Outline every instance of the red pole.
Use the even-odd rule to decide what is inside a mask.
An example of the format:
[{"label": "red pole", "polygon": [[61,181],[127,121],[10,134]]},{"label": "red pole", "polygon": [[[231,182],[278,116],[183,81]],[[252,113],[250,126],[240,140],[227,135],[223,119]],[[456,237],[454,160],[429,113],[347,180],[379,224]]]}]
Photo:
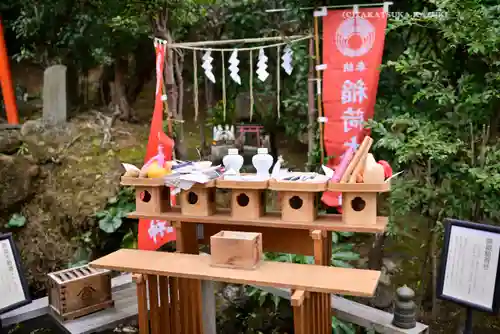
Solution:
[{"label": "red pole", "polygon": [[9,64],[8,54],[4,37],[3,28],[2,22],[0,17],[0,84],[2,92],[7,116],[7,120],[9,124],[19,124],[19,120],[17,110],[15,94],[14,93]]}]

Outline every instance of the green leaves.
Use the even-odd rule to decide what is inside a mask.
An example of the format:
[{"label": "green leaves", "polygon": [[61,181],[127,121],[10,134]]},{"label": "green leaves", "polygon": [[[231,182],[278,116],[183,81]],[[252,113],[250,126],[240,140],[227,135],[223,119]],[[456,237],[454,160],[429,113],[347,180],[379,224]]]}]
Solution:
[{"label": "green leaves", "polygon": [[100,229],[107,233],[112,233],[118,230],[118,229],[122,224],[122,218],[126,217],[127,212],[122,209],[113,208],[109,210],[98,215],[99,219],[99,225]]},{"label": "green leaves", "polygon": [[348,261],[354,261],[359,259],[360,257],[359,253],[353,251],[354,244],[349,243],[333,245],[332,250],[331,262],[333,266],[347,268],[354,268]]},{"label": "green leaves", "polygon": [[95,215],[98,219],[99,228],[107,233],[111,233],[115,232],[122,226],[123,220],[127,215],[129,213],[135,210],[135,203],[133,199],[133,189],[129,188],[122,188],[117,195],[117,196],[109,198],[107,207],[102,211],[96,213]]},{"label": "green leaves", "polygon": [[137,249],[138,245],[138,240],[135,232],[134,232],[131,228],[123,238],[121,244],[121,248],[133,249]]},{"label": "green leaves", "polygon": [[353,324],[348,323],[344,322],[333,316],[332,319],[331,325],[332,329],[333,334],[356,334],[356,329]]},{"label": "green leaves", "polygon": [[7,228],[19,228],[25,226],[27,220],[26,219],[23,215],[16,213],[12,215],[8,222],[5,226]]}]

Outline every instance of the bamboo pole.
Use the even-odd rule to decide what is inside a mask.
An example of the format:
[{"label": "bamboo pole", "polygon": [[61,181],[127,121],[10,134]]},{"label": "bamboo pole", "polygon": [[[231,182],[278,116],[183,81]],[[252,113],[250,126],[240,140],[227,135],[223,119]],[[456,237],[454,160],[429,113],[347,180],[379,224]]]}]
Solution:
[{"label": "bamboo pole", "polygon": [[286,41],[290,40],[304,38],[308,35],[293,35],[291,36],[281,36],[269,37],[253,38],[237,39],[219,40],[203,41],[191,42],[175,43],[167,44],[171,47],[192,46],[190,47],[201,46],[223,45],[225,44],[239,44],[237,43],[245,44],[266,42],[277,41]]},{"label": "bamboo pole", "polygon": [[[374,3],[360,4],[338,5],[324,6],[325,8],[330,9],[335,9],[350,8],[354,6],[363,7],[378,7],[382,6],[387,7],[393,4],[393,2],[384,2],[380,3]],[[283,8],[279,8],[281,9],[269,9],[264,12],[269,13],[284,12],[289,11],[292,9]],[[304,11],[314,10],[318,8],[319,7],[301,7],[303,8],[299,8],[299,10]]]},{"label": "bamboo pole", "polygon": [[[320,56],[319,39],[319,20],[316,15],[314,18],[314,33],[316,62],[316,66],[318,67],[320,64],[321,54]],[[324,159],[324,135],[323,130],[324,126],[322,122],[319,122],[320,139],[320,143],[321,165],[323,165]],[[318,91],[317,94],[317,104],[318,116],[319,118],[323,117],[322,98],[321,91]],[[320,90],[322,89],[322,85],[321,79],[322,81],[321,71],[317,67],[316,74],[317,78],[318,86]]]},{"label": "bamboo pole", "polygon": [[314,158],[312,154],[316,146],[315,139],[315,116],[316,110],[315,105],[314,82],[314,41],[310,39],[309,44],[309,59],[308,82],[308,154],[307,171],[311,171],[314,164],[313,158]]}]

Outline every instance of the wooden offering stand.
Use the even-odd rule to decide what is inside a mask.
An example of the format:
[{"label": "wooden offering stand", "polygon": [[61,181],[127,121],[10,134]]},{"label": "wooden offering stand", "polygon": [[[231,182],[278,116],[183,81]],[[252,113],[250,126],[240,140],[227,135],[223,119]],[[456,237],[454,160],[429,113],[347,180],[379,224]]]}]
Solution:
[{"label": "wooden offering stand", "polygon": [[300,182],[271,180],[269,183],[269,189],[280,192],[281,202],[281,219],[287,221],[296,221],[307,222],[315,220],[317,216],[317,195],[318,193],[326,190],[326,182]]},{"label": "wooden offering stand", "polygon": [[[212,280],[236,283],[290,288],[292,292],[291,301],[294,312],[295,334],[331,334],[331,293],[368,297],[374,294],[380,275],[378,271],[330,267],[332,243],[332,231],[379,233],[385,230],[387,218],[378,216],[372,211],[365,211],[364,215],[318,215],[316,198],[321,191],[331,187],[336,191],[357,194],[368,200],[368,185],[350,184],[340,190],[326,183],[274,181],[255,182],[216,180],[214,187],[232,189],[231,210],[211,209],[194,212],[193,208],[186,209],[189,192],[195,192],[202,208],[211,206],[210,196],[205,194],[213,188],[212,184],[181,191],[181,208],[161,205],[170,198],[160,181],[152,180],[122,178],[122,185],[135,186],[138,193],[146,191],[159,197],[153,202],[156,207],[143,204],[143,196],[137,196],[137,210],[128,217],[169,221],[175,227],[177,235],[177,253],[169,253],[132,250],[120,250],[90,264],[95,267],[136,273],[139,304],[139,325],[141,334],[202,334],[201,280]],[[263,261],[257,264],[256,259],[262,251],[287,253],[314,256],[314,265],[304,265]],[[265,212],[265,202],[262,194],[266,191],[279,191],[282,199],[281,212]],[[199,255],[199,244],[212,245],[212,257]],[[237,234],[231,235],[230,231],[255,233],[250,235]],[[198,235],[199,225],[203,226],[203,237]],[[249,202],[240,200],[245,194]]]},{"label": "wooden offering stand", "polygon": [[245,181],[231,180],[217,179],[217,188],[227,189],[231,189],[231,213],[233,217],[244,216],[253,219],[257,219],[263,216],[265,212],[265,191],[268,187],[268,181]]},{"label": "wooden offering stand", "polygon": [[180,197],[181,213],[185,215],[202,216],[209,216],[214,214],[216,206],[215,191],[215,179],[205,184],[195,184],[192,188],[187,191],[182,191]]},{"label": "wooden offering stand", "polygon": [[373,225],[377,224],[377,197],[378,193],[386,192],[390,191],[390,183],[384,181],[383,177],[379,179],[377,183],[356,183],[357,179],[364,169],[369,150],[373,142],[371,138],[366,136],[346,169],[339,182],[335,183],[330,180],[327,188],[329,191],[342,192],[342,208],[343,210],[342,221],[346,224],[358,221],[361,221],[368,225]]}]

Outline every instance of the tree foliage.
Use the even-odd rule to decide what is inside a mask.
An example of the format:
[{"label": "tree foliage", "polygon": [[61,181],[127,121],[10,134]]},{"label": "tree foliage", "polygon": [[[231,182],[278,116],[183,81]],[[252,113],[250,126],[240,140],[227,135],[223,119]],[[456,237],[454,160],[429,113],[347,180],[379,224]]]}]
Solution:
[{"label": "tree foliage", "polygon": [[[376,140],[375,151],[377,158],[389,161],[394,170],[406,172],[395,180],[390,199],[391,217],[390,233],[395,236],[405,225],[399,223],[401,218],[415,213],[425,218],[433,224],[418,227],[440,231],[442,219],[449,217],[500,224],[500,207],[496,198],[500,188],[500,147],[498,139],[500,128],[500,7],[497,0],[405,0],[395,4],[390,10],[408,12],[409,16],[389,17],[375,117],[370,126]],[[354,4],[353,1],[277,1],[251,0],[235,1],[95,0],[86,1],[66,0],[13,0],[0,4],[9,33],[19,41],[15,51],[17,59],[30,59],[46,66],[55,63],[71,64],[81,73],[100,64],[112,69],[112,81],[125,87],[126,95],[134,88],[133,79],[140,70],[138,64],[151,64],[153,36],[175,41],[186,41],[247,38],[265,36],[307,34],[312,32],[312,12],[300,8],[334,4]],[[257,117],[272,132],[285,131],[288,136],[298,137],[307,130],[309,54],[308,44],[304,42],[294,46],[295,60],[293,76],[283,81],[281,89],[281,118],[277,119],[275,109],[270,108]],[[182,76],[174,76],[175,69],[190,75],[190,53],[169,53],[170,66],[166,81],[173,116],[182,118],[182,101],[174,100],[184,90]],[[254,83],[255,93],[276,97],[277,54],[271,48],[268,53],[271,78],[265,83]],[[249,90],[248,68],[241,67],[242,86],[228,85],[228,99],[232,99],[240,92]],[[213,102],[219,100],[222,87],[219,80],[215,86],[205,85],[204,90],[212,89],[216,97]],[[411,15],[414,11],[424,13],[438,10],[442,15]],[[268,8],[287,8],[283,13],[265,13]],[[127,96],[128,102],[133,103],[133,97]],[[115,82],[122,75],[124,82]],[[199,83],[204,78],[199,71]],[[144,71],[152,72],[154,65]],[[242,63],[247,61],[242,54]]]},{"label": "tree foliage", "polygon": [[435,8],[442,11],[444,15],[437,17],[405,18],[397,22],[392,22],[388,32],[389,44],[398,41],[406,46],[404,51],[386,62],[381,81],[382,85],[378,100],[377,119],[372,125],[374,133],[379,137],[376,146],[382,154],[392,161],[394,169],[407,171],[399,181],[391,197],[393,214],[398,217],[416,211],[438,222],[447,216],[478,221],[488,220],[498,222],[500,210],[495,200],[500,184],[500,171],[497,159],[500,153],[498,143],[500,93],[498,89],[500,81],[499,69],[500,25],[497,19],[500,7],[488,5],[488,1],[431,1]]}]

